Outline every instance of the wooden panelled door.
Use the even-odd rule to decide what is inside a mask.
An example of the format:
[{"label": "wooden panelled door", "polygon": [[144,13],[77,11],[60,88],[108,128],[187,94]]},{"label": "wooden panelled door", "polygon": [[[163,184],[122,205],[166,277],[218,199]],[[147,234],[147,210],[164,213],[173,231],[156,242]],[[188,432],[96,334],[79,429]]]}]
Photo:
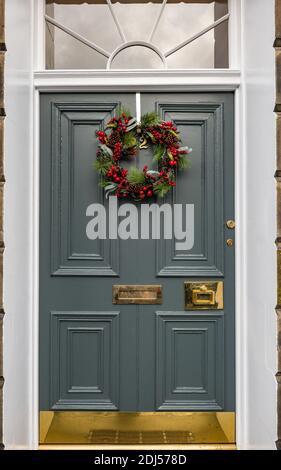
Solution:
[{"label": "wooden panelled door", "polygon": [[[235,412],[235,321],[234,246],[227,240],[235,238],[234,231],[225,222],[234,219],[234,108],[232,93],[140,93],[141,113],[156,111],[166,120],[173,120],[181,133],[182,143],[193,148],[190,167],[178,174],[176,187],[166,199],[156,203],[194,205],[194,245],[187,250],[177,250],[175,239],[102,239],[92,240],[87,237],[86,228],[91,218],[87,214],[88,205],[99,202],[107,209],[108,203],[93,167],[97,149],[96,131],[104,128],[106,122],[124,107],[136,116],[136,93],[43,93],[41,97],[40,225],[40,412],[74,411],[87,412]],[[159,304],[113,304],[113,285],[156,285],[161,285],[162,299]],[[207,300],[206,308],[186,307],[185,283],[192,282],[208,290],[209,283],[215,286],[219,280],[223,283],[223,306],[217,309]],[[134,164],[151,166],[152,149],[148,148],[139,152]],[[204,305],[204,293],[198,296],[198,305]]]}]

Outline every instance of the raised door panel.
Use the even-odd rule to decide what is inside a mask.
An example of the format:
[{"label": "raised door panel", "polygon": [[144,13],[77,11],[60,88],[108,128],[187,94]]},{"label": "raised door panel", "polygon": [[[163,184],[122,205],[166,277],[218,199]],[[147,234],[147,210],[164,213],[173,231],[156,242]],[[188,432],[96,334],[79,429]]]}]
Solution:
[{"label": "raised door panel", "polygon": [[224,317],[223,313],[210,314],[206,313],[168,312],[157,312],[156,344],[157,385],[156,398],[158,410],[222,410],[224,405]]},{"label": "raised door panel", "polygon": [[[182,144],[192,148],[192,152],[189,157],[191,166],[185,171],[179,172],[177,176],[177,185],[169,199],[172,204],[187,204],[193,206],[194,222],[193,246],[186,250],[176,249],[176,241],[174,237],[170,240],[160,239],[157,244],[157,258],[156,263],[157,275],[161,277],[187,276],[206,277],[222,277],[224,273],[223,243],[224,229],[224,200],[223,196],[224,158],[224,110],[223,103],[211,103],[189,102],[187,97],[187,102],[169,101],[156,101],[156,110],[164,120],[173,120],[181,133]],[[187,229],[191,230],[192,221],[183,218],[183,229],[187,223]],[[185,218],[185,211],[182,212]]]},{"label": "raised door panel", "polygon": [[93,169],[97,148],[96,132],[104,128],[107,121],[120,110],[121,103],[52,103],[52,227],[52,276],[117,276],[119,272],[119,249],[117,240],[105,240],[101,239],[89,240],[86,235],[85,224],[87,208],[92,203],[104,204],[104,193],[99,184],[99,175]]},{"label": "raised door panel", "polygon": [[51,409],[107,409],[114,410],[118,409],[119,365],[119,312],[51,312],[51,344],[50,348],[51,364],[50,374],[51,400]]}]

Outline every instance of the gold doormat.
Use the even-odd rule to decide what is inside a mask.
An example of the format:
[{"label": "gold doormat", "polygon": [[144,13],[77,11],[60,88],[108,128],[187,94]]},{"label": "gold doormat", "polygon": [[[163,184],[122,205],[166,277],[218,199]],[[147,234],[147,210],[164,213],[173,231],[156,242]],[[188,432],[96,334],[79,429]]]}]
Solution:
[{"label": "gold doormat", "polygon": [[88,439],[90,444],[129,444],[135,445],[136,444],[190,444],[194,442],[194,437],[192,432],[165,431],[139,431],[135,432],[133,431],[127,432],[129,431],[91,430]]}]

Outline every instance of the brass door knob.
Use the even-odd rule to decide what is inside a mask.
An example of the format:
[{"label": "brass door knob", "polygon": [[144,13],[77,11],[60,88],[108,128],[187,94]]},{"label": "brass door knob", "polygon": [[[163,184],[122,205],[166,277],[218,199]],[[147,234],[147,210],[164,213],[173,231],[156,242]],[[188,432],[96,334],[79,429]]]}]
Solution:
[{"label": "brass door knob", "polygon": [[228,247],[232,247],[234,244],[234,243],[233,239],[227,239],[226,243]]},{"label": "brass door knob", "polygon": [[228,220],[226,223],[227,228],[230,229],[234,229],[235,227],[235,221],[233,220]]}]

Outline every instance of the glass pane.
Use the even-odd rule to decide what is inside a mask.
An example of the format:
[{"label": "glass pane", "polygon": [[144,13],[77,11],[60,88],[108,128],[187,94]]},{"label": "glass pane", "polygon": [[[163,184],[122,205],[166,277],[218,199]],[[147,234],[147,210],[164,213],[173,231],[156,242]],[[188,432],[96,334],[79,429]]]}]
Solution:
[{"label": "glass pane", "polygon": [[[187,5],[183,3],[175,4],[169,4],[169,1],[165,8],[156,33],[154,36],[153,41],[159,48],[165,51],[169,50],[178,44],[202,30],[214,22],[214,2],[209,4],[191,4]],[[210,48],[213,48],[213,44],[211,40]],[[212,38],[214,34],[212,30]]]},{"label": "glass pane", "polygon": [[187,46],[174,53],[172,56],[167,57],[167,65],[169,69],[190,68],[215,68],[214,59],[214,32],[210,31]]},{"label": "glass pane", "polygon": [[[155,46],[164,54],[201,31],[228,13],[228,0],[213,1],[207,0],[186,0],[182,3],[175,0],[168,0],[162,11],[162,1],[158,0],[150,2],[143,0],[127,0],[112,2],[113,16],[106,0],[55,0],[46,0],[46,14],[53,18],[63,26],[79,34],[96,45],[107,51],[109,55],[119,46],[128,41],[145,41]],[[46,23],[46,60],[47,68],[64,69],[106,69],[107,58],[53,25]],[[184,47],[166,58],[168,68],[228,68],[228,22],[225,22]],[[112,68],[132,69],[163,68],[163,64],[155,52],[145,48],[141,51],[140,46],[121,51],[112,62]],[[152,35],[157,19],[159,19],[158,25]],[[160,11],[162,14],[159,20]]]},{"label": "glass pane", "polygon": [[163,64],[159,56],[153,51],[147,48],[139,46],[135,46],[126,49],[120,52],[114,59],[112,64],[111,69],[163,69]]},{"label": "glass pane", "polygon": [[83,44],[57,28],[56,32],[55,59],[55,69],[105,69],[106,67],[107,61],[106,57],[87,47]]}]

